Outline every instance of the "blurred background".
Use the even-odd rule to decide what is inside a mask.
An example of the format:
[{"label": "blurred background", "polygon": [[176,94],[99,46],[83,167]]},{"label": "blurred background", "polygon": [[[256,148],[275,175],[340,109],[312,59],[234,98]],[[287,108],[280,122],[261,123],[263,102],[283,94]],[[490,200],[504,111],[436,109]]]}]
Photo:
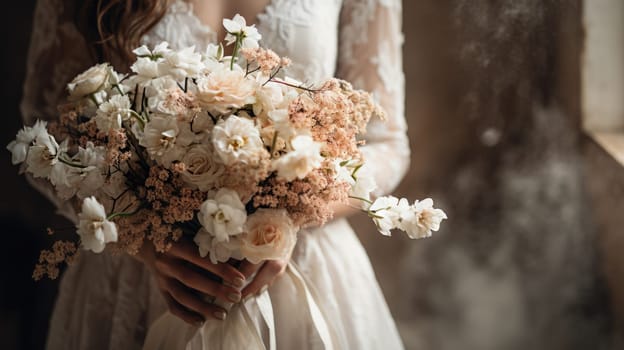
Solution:
[{"label": "blurred background", "polygon": [[[396,193],[411,198],[432,197],[449,216],[441,231],[428,240],[411,241],[399,235],[387,239],[378,235],[372,225],[359,216],[351,219],[370,255],[379,280],[408,349],[616,349],[624,347],[622,321],[624,314],[624,214],[624,167],[582,130],[581,55],[585,33],[582,23],[583,0],[421,0],[404,2],[404,65],[407,87],[407,115],[412,151],[411,169]],[[32,282],[30,276],[40,250],[52,242],[45,234],[45,227],[67,227],[71,224],[54,215],[52,206],[19,176],[7,151],[0,161],[2,183],[0,265],[0,349],[43,349],[49,316],[57,288],[57,281]],[[1,92],[6,125],[0,129],[0,145],[7,145],[21,125],[18,107],[35,0],[11,2],[11,10],[0,12],[3,43]]]}]

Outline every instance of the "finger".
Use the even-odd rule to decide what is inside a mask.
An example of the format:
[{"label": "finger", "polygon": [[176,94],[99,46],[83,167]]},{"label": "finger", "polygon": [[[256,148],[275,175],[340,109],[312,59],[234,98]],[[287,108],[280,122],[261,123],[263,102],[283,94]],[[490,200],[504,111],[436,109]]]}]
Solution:
[{"label": "finger", "polygon": [[182,305],[189,310],[202,315],[206,318],[213,318],[221,320],[225,319],[227,314],[226,310],[216,305],[205,302],[197,295],[193,293],[177,281],[173,279],[169,279],[167,283],[169,294],[181,305]]},{"label": "finger", "polygon": [[263,287],[271,285],[273,281],[283,273],[287,265],[280,261],[274,260],[269,261],[265,262],[249,285],[243,289],[242,293],[242,297],[245,298],[251,295],[257,294],[261,291]]},{"label": "finger", "polygon": [[264,262],[258,263],[259,264],[254,264],[247,260],[243,260],[240,265],[238,269],[244,276],[245,280],[249,279],[249,278],[261,268]]},{"label": "finger", "polygon": [[201,325],[204,321],[204,319],[201,315],[191,311],[186,308],[178,303],[169,293],[163,293],[163,296],[170,312],[174,315],[178,317],[187,323],[192,325],[197,326]]},{"label": "finger", "polygon": [[213,264],[208,258],[203,258],[199,255],[197,247],[192,243],[180,241],[176,244],[172,245],[171,249],[166,253],[187,261],[193,264],[201,267],[209,271],[222,278],[226,282],[234,286],[239,288],[244,285],[245,276],[232,265],[225,263]]},{"label": "finger", "polygon": [[239,302],[242,297],[239,290],[231,286],[215,281],[188,267],[180,260],[174,259],[170,257],[163,256],[158,258],[155,263],[155,267],[162,273],[179,281],[186,286],[202,293],[235,303]]}]

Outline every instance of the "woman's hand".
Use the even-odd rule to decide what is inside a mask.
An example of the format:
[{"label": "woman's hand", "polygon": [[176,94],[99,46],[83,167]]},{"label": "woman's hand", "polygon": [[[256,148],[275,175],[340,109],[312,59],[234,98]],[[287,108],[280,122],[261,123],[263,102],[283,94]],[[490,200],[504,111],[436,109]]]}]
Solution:
[{"label": "woman's hand", "polygon": [[[160,290],[167,303],[170,312],[190,324],[197,325],[209,318],[224,320],[228,311],[218,306],[207,302],[205,296],[212,296],[219,299],[235,303],[240,301],[242,297],[239,289],[244,285],[245,275],[228,263],[212,264],[208,259],[199,257],[197,246],[192,242],[187,240],[182,240],[172,245],[171,249],[165,253],[155,253],[151,244],[146,244],[140,254],[140,258],[154,273]],[[218,278],[222,279],[222,283]]]},{"label": "woman's hand", "polygon": [[243,289],[242,294],[243,300],[250,296],[259,294],[267,288],[281,276],[283,275],[286,270],[288,264],[288,260],[267,260],[258,264],[254,264],[244,259],[241,263],[239,267],[240,272],[244,274],[245,278],[247,279],[256,274],[252,281]]}]

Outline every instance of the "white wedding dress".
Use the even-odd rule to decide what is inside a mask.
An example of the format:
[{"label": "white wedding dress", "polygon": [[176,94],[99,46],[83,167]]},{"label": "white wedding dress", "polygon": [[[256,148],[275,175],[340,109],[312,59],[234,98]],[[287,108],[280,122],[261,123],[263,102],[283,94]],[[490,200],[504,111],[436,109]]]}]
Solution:
[{"label": "white wedding dress", "polygon": [[[399,182],[408,167],[409,150],[404,117],[404,81],[401,56],[401,0],[273,0],[255,20],[263,38],[260,44],[290,58],[294,63],[287,73],[298,79],[315,81],[334,76],[351,81],[357,87],[372,91],[389,114],[386,122],[371,122],[364,151],[379,186],[378,194],[390,192]],[[59,294],[51,321],[47,345],[49,349],[141,349],[152,324],[167,311],[150,272],[132,257],[85,253],[62,277]],[[334,349],[402,349],[401,341],[364,249],[345,219],[338,219],[320,228],[301,232],[292,258],[326,323]],[[72,1],[39,0],[36,7],[22,108],[25,123],[32,123],[35,118],[52,119],[56,114],[56,106],[65,95],[64,85],[76,74],[94,64],[87,53],[85,40],[73,24],[75,5]],[[295,275],[288,273],[268,290],[273,319],[268,326],[274,330],[274,341],[279,349],[321,349],[325,347]],[[215,39],[215,33],[199,21],[190,5],[180,0],[173,2],[166,15],[142,40],[148,45],[167,40],[174,49],[194,45],[200,49]],[[33,182],[59,209],[60,213],[75,221],[74,208],[68,203],[59,201],[45,184]],[[260,331],[261,341],[270,347],[265,324]],[[220,348],[208,338],[202,348]],[[251,319],[260,318],[251,310]]]}]

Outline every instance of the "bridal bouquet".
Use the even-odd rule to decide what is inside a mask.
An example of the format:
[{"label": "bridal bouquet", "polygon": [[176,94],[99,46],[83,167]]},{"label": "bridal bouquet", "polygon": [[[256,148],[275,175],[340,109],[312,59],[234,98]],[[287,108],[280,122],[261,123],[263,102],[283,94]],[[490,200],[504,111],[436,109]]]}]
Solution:
[{"label": "bridal bouquet", "polygon": [[[296,242],[298,229],[312,225],[321,225],[333,216],[331,203],[349,203],[350,199],[361,201],[361,207],[374,221],[382,234],[389,235],[392,228],[404,231],[412,238],[428,237],[446,217],[443,211],[433,208],[430,198],[413,203],[390,196],[370,198],[375,186],[359,148],[358,135],[363,134],[370,117],[384,118],[384,113],[368,93],[353,89],[348,82],[336,79],[306,85],[282,74],[290,60],[258,46],[260,34],[239,15],[223,23],[228,32],[225,45],[233,45],[232,56],[225,56],[223,44],[209,46],[205,52],[197,52],[193,46],[175,51],[164,42],[152,48],[142,46],[133,51],[137,57],[128,75],[119,74],[107,63],[95,65],[77,76],[68,85],[68,103],[59,107],[60,119],[53,123],[39,121],[22,129],[8,146],[14,163],[31,176],[48,180],[59,197],[81,206],[77,226],[81,247],[98,253],[106,248],[135,255],[147,239],[160,251],[165,251],[185,234],[192,237],[200,252],[214,263],[227,261],[232,258],[255,262],[288,257]],[[33,277],[58,276],[58,264],[73,259],[78,250],[74,243],[57,241],[49,251],[43,251]]]}]

